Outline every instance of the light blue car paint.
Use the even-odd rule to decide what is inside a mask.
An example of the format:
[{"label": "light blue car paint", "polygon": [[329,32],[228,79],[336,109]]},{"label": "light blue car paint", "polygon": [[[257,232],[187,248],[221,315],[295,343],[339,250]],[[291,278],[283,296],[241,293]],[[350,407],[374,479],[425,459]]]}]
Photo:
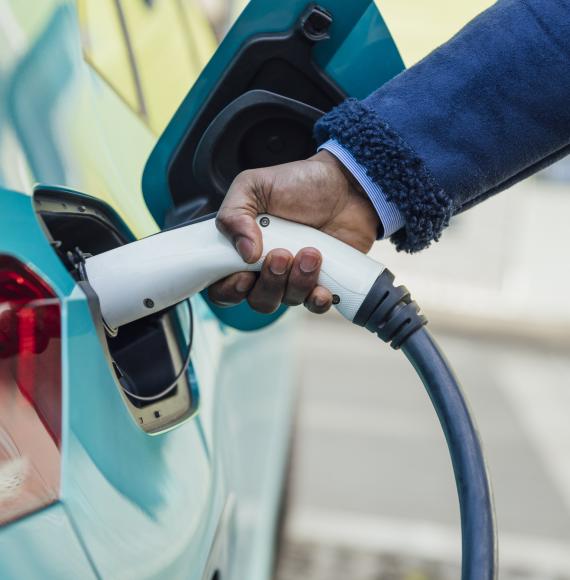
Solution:
[{"label": "light blue car paint", "polygon": [[44,112],[54,110],[57,100],[70,82],[73,66],[69,51],[65,49],[65,44],[70,40],[73,30],[67,7],[63,6],[54,10],[53,15],[31,50],[20,60],[11,77],[6,98],[6,102],[12,124],[19,141],[26,151],[26,157],[34,176],[47,183],[60,184],[65,183],[65,174],[64,163],[58,150],[56,128],[51,125],[51,117]]},{"label": "light blue car paint", "polygon": [[[293,315],[265,329],[245,334],[220,324],[201,297],[194,298],[195,327],[193,363],[201,399],[199,415],[170,432],[152,438],[139,429],[127,411],[104,353],[86,300],[50,246],[34,212],[30,196],[35,181],[113,197],[122,216],[138,234],[152,232],[151,218],[139,218],[144,199],[131,189],[140,179],[155,138],[82,60],[74,3],[66,0],[45,0],[42,4],[12,0],[15,15],[44,13],[18,31],[20,44],[0,36],[2,59],[0,102],[0,253],[15,255],[50,283],[63,304],[63,411],[61,499],[57,504],[0,528],[0,578],[84,579],[93,578],[139,578],[209,580],[218,567],[224,580],[266,580],[271,576],[274,531],[286,461],[293,404]],[[170,202],[163,173],[173,146],[241,42],[251,34],[286,28],[306,4],[300,0],[283,1],[253,0],[181,107],[146,166],[144,177],[146,201],[159,223]],[[402,65],[384,24],[370,1],[325,0],[323,5],[344,15],[334,24],[344,29],[338,38],[319,48],[319,61],[348,93],[361,96],[373,88],[369,73],[362,79],[345,64],[355,50],[377,55],[378,83],[398,72]],[[129,147],[122,135],[136,135]]]},{"label": "light blue car paint", "polygon": [[3,580],[20,579],[96,580],[98,576],[61,504],[55,504],[31,516],[15,522],[6,527],[0,535],[0,550],[2,557],[0,568],[0,576]]}]

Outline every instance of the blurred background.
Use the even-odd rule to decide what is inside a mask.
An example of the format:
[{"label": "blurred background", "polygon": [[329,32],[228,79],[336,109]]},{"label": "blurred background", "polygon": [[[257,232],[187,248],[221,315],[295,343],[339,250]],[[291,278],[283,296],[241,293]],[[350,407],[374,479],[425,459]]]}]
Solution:
[{"label": "blurred background", "polygon": [[[570,309],[567,300],[570,290],[570,270],[565,239],[570,211],[570,163],[563,162],[454,219],[440,243],[414,256],[397,254],[388,242],[377,243],[373,251],[409,288],[426,313],[432,329],[457,371],[477,419],[493,477],[500,542],[500,579],[570,579]],[[430,402],[402,354],[378,347],[377,340],[333,315],[320,318],[304,315],[299,338],[300,396],[286,530],[277,580],[457,580],[460,575],[460,528],[454,480],[444,440]],[[471,18],[492,3],[487,1],[453,2],[446,0],[377,0],[408,67],[452,35]]]}]

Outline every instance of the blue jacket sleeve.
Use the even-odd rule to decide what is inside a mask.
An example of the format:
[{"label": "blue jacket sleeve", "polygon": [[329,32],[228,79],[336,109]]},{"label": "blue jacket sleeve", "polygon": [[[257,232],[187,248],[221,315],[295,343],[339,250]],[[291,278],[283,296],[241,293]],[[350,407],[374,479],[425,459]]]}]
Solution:
[{"label": "blue jacket sleeve", "polygon": [[454,37],[417,64],[391,80],[363,101],[348,100],[324,116],[314,128],[318,143],[334,139],[347,149],[385,193],[388,200],[397,204],[406,225],[391,237],[397,247],[410,252],[420,250],[439,238],[451,217],[517,182],[570,152],[570,0],[501,0],[471,22]]}]

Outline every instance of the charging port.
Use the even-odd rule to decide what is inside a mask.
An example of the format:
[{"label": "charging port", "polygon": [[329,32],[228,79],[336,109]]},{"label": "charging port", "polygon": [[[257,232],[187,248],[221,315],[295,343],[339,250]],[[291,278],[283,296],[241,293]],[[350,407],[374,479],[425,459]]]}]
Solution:
[{"label": "charging port", "polygon": [[[169,428],[190,417],[196,409],[197,401],[195,385],[191,384],[194,375],[191,369],[182,375],[175,387],[162,394],[166,387],[172,384],[184,363],[187,345],[192,336],[185,337],[176,306],[121,327],[116,337],[109,335],[104,329],[96,300],[86,289],[101,342],[111,370],[125,402],[137,424],[145,431],[154,434]],[[73,256],[78,252],[94,255],[114,248],[134,240],[133,236],[119,216],[105,203],[95,198],[67,190],[39,189],[34,192],[34,204],[37,214],[50,242],[70,273],[78,278]],[[128,389],[124,389],[125,377],[128,377]]]}]

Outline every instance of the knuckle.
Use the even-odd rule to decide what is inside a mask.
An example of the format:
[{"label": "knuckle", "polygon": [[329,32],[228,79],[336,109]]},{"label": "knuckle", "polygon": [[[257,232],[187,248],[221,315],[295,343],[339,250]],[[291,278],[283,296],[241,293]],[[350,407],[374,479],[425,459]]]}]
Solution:
[{"label": "knuckle", "polygon": [[214,284],[208,288],[208,294],[209,298],[215,301],[221,299],[224,295],[223,289],[223,285],[221,284]]},{"label": "knuckle", "polygon": [[239,303],[240,299],[232,295],[220,294],[213,294],[210,292],[208,292],[209,297],[214,303],[222,305],[229,305]]},{"label": "knuckle", "polygon": [[255,283],[255,275],[250,272],[243,272],[235,275],[235,282],[233,286],[234,290],[237,294],[243,294],[249,291],[251,291],[252,287]]},{"label": "knuckle", "polygon": [[260,312],[268,314],[273,312],[278,308],[284,294],[285,286],[286,281],[267,272],[262,271],[258,281],[254,288],[248,297],[248,301],[251,307]]},{"label": "knuckle", "polygon": [[294,276],[292,273],[290,283],[293,291],[309,293],[317,286],[318,278],[318,273],[306,274],[296,272]]},{"label": "knuckle", "polygon": [[286,282],[274,277],[269,277],[268,279],[260,278],[258,291],[255,293],[255,297],[261,300],[272,303],[279,302],[281,301],[285,293],[286,286]]},{"label": "knuckle", "polygon": [[283,302],[288,305],[295,306],[301,304],[305,301],[307,294],[306,292],[301,291],[293,286],[289,283],[286,288],[283,298]]},{"label": "knuckle", "polygon": [[209,288],[208,293],[209,300],[215,304],[223,307],[235,305],[242,301],[240,300],[242,299],[231,296],[227,296],[223,294],[212,293]]},{"label": "knuckle", "polygon": [[234,184],[241,186],[247,185],[251,184],[256,173],[256,169],[247,169],[240,172],[234,179]]},{"label": "knuckle", "polygon": [[307,286],[291,283],[287,287],[285,295],[286,302],[290,305],[299,305],[305,302],[310,294],[314,286]]},{"label": "knuckle", "polygon": [[247,300],[249,305],[255,310],[263,314],[270,314],[276,311],[279,305],[260,298],[255,296],[250,295]]},{"label": "knuckle", "polygon": [[286,294],[288,300],[297,304],[301,304],[305,302],[317,285],[318,280],[318,276],[307,276],[301,275],[295,272],[292,272],[287,285]]},{"label": "knuckle", "polygon": [[227,231],[229,224],[230,217],[230,213],[225,208],[221,207],[216,216],[215,221],[216,226],[223,234]]},{"label": "knuckle", "polygon": [[232,304],[239,303],[243,298],[238,290],[238,283],[240,279],[239,275],[232,275],[212,285],[208,289],[208,295],[213,301],[228,304]]},{"label": "knuckle", "polygon": [[294,297],[285,297],[283,301],[284,304],[288,306],[298,306],[302,304],[304,302],[302,298]]}]

